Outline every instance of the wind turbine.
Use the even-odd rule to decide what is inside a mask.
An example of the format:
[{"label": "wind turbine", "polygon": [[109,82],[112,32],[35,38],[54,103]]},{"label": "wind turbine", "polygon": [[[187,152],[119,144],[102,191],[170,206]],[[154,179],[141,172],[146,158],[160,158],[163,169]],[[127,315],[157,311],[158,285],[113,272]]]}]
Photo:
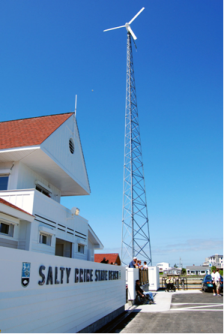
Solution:
[{"label": "wind turbine", "polygon": [[128,23],[125,23],[125,25],[121,26],[108,29],[104,30],[104,32],[117,29],[125,27],[127,31],[128,32],[129,32],[134,40],[138,39],[137,38],[133,31],[132,30],[130,26],[130,25],[140,14],[145,8],[143,7]]},{"label": "wind turbine", "polygon": [[123,265],[127,265],[134,256],[141,260],[147,261],[149,265],[152,265],[151,249],[149,233],[149,227],[144,174],[140,133],[138,118],[137,100],[135,84],[134,70],[131,39],[136,40],[137,38],[130,26],[132,22],[136,19],[145,8],[143,7],[129,22],[122,26],[112,28],[104,30],[104,32],[125,27],[127,31],[127,58],[126,81],[126,96],[125,119],[125,131],[124,154],[123,192],[122,228],[121,260]]}]

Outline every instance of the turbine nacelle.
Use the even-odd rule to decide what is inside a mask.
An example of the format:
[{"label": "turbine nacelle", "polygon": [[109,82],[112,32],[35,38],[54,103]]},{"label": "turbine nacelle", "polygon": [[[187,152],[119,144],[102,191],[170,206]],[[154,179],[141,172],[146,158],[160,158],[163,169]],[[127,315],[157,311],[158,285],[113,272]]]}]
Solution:
[{"label": "turbine nacelle", "polygon": [[143,7],[128,23],[125,23],[125,25],[121,26],[108,29],[104,30],[104,32],[111,30],[119,29],[120,28],[125,27],[128,33],[130,33],[133,39],[136,40],[137,38],[133,31],[132,30],[130,26],[130,25],[137,17],[145,8]]},{"label": "turbine nacelle", "polygon": [[126,23],[125,25],[127,32],[129,32],[132,36],[135,41],[137,38],[132,29],[131,28],[129,23]]}]

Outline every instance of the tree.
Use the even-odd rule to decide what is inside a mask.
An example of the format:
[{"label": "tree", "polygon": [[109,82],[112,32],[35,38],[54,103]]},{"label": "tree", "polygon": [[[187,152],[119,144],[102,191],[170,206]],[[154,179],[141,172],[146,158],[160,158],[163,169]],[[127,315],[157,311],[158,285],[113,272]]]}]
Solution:
[{"label": "tree", "polygon": [[216,266],[212,266],[211,269],[211,273],[212,273],[214,269],[216,272]]},{"label": "tree", "polygon": [[182,268],[182,274],[186,275],[184,274],[186,274],[186,269],[184,268]]},{"label": "tree", "polygon": [[179,267],[175,264],[174,263],[174,268],[178,268]]}]

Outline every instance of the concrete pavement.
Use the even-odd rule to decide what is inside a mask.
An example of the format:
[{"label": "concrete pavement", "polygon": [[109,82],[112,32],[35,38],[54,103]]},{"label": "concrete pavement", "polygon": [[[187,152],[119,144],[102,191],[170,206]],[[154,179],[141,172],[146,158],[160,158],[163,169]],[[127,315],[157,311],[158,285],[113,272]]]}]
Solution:
[{"label": "concrete pavement", "polygon": [[128,304],[125,305],[125,311],[138,312],[150,313],[159,312],[169,311],[170,309],[171,304],[172,296],[177,294],[185,294],[185,295],[190,293],[192,294],[201,293],[201,291],[197,291],[185,290],[183,291],[174,292],[156,291],[157,292],[150,291],[153,293],[155,304],[145,304],[137,306],[135,305],[131,306]]},{"label": "concrete pavement", "polygon": [[100,332],[103,333],[223,333],[223,297],[213,296],[213,293],[203,293],[200,291],[190,290],[185,291],[168,292],[160,291],[153,292],[154,296],[155,304],[148,304],[136,306],[125,305],[126,312],[118,319],[112,322]]}]

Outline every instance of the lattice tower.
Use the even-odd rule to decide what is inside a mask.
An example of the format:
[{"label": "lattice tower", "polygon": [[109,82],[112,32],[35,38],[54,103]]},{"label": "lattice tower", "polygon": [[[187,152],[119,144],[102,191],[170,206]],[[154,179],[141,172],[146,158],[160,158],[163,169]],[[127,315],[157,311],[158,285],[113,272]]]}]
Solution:
[{"label": "lattice tower", "polygon": [[131,36],[129,32],[127,34],[127,62],[126,85],[126,98],[125,121],[124,164],[123,187],[123,202],[122,225],[122,235],[121,260],[123,265],[128,265],[134,256],[143,261],[147,261],[147,265],[152,265],[151,247],[150,243],[149,226],[147,205],[146,196],[144,172],[143,164],[142,153],[138,115],[137,100],[135,82],[133,60]]}]

